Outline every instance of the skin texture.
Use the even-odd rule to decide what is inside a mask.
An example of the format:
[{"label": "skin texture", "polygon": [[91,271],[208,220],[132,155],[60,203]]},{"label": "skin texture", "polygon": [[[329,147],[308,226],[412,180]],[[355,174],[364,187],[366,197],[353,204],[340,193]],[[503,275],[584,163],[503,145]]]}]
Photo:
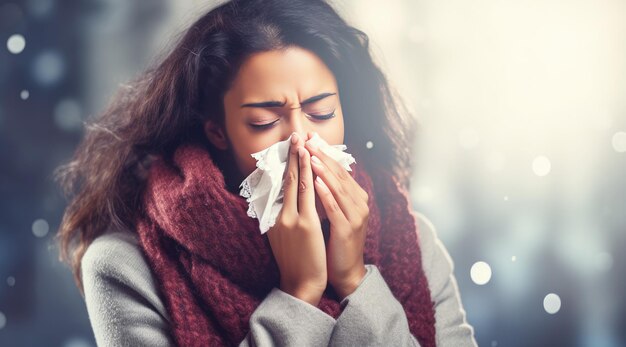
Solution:
[{"label": "skin texture", "polygon": [[[285,193],[284,204],[275,224],[267,234],[281,274],[281,290],[317,306],[325,287],[330,283],[341,298],[351,294],[366,272],[363,261],[365,234],[369,212],[367,208],[367,194],[346,170],[330,157],[304,143],[316,132],[329,144],[342,144],[344,140],[344,121],[336,79],[323,61],[313,53],[300,47],[290,47],[286,49],[257,53],[245,60],[224,98],[225,124],[224,129],[210,121],[205,123],[205,132],[208,138],[218,149],[231,151],[242,177],[246,177],[256,169],[256,160],[249,155],[293,135],[285,178]],[[325,244],[321,228],[321,219],[328,219],[331,225],[328,245]],[[313,96],[331,94],[309,103],[304,102]],[[269,101],[276,101],[278,105],[250,105]],[[335,114],[331,118],[318,120],[315,116]],[[261,130],[252,125],[271,124]],[[315,158],[319,158],[320,163],[315,165]]]}]

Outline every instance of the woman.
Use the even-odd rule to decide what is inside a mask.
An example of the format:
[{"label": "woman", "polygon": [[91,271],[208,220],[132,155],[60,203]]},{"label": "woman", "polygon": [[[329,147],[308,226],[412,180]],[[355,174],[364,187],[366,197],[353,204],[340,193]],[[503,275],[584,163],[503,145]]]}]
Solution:
[{"label": "woman", "polygon": [[[475,345],[472,327],[466,322],[450,260],[428,219],[412,210],[407,196],[411,165],[410,147],[414,126],[400,102],[394,99],[385,77],[370,56],[366,34],[346,24],[325,1],[242,0],[226,2],[195,21],[165,59],[118,93],[108,109],[86,127],[85,137],[71,162],[58,170],[58,178],[72,196],[58,235],[62,259],[69,262],[85,300],[98,345],[295,345],[359,345],[456,346]],[[284,176],[284,204],[274,226],[265,234],[259,234],[257,220],[246,215],[247,203],[238,193],[239,184],[257,167],[251,154],[290,138],[289,156]],[[344,144],[357,161],[349,172],[308,140],[316,133],[329,144]]]}]

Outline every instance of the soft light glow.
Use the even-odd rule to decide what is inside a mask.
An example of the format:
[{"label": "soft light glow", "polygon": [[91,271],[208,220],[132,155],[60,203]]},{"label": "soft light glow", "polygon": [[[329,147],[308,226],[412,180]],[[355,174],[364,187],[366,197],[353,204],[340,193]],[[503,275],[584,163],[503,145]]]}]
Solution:
[{"label": "soft light glow", "polygon": [[423,43],[426,39],[426,33],[423,27],[422,26],[414,25],[409,30],[408,34],[409,40],[416,44],[418,44]]},{"label": "soft light glow", "polygon": [[35,236],[40,238],[46,236],[49,230],[49,226],[46,220],[42,219],[38,219],[33,222],[32,227],[32,231]]},{"label": "soft light glow", "polygon": [[561,300],[560,298],[557,294],[551,293],[547,295],[546,295],[544,299],[543,304],[545,311],[550,314],[555,314],[560,310],[561,306]]},{"label": "soft light glow", "polygon": [[65,71],[65,64],[60,54],[54,51],[49,51],[43,53],[36,58],[34,63],[33,70],[35,79],[40,83],[44,85],[52,84],[61,79]]},{"label": "soft light glow", "polygon": [[613,257],[610,253],[606,252],[602,252],[595,255],[595,264],[597,269],[602,272],[607,272],[612,268],[613,264]]},{"label": "soft light glow", "polygon": [[69,339],[63,343],[63,347],[91,347],[91,344],[87,341],[82,338],[78,337],[74,337]]},{"label": "soft light glow", "polygon": [[54,0],[29,0],[28,5],[30,12],[37,17],[43,17],[48,15],[52,12],[54,5]]},{"label": "soft light glow", "polygon": [[505,157],[503,153],[499,151],[492,151],[487,155],[486,160],[486,165],[489,170],[494,172],[498,172],[502,171],[505,163]]},{"label": "soft light glow", "polygon": [[7,282],[8,286],[12,286],[11,287],[15,285],[15,278],[13,276],[9,276],[8,278],[7,276]]},{"label": "soft light glow", "polygon": [[29,91],[27,90],[22,90],[20,93],[20,98],[23,100],[27,100],[29,97]]},{"label": "soft light glow", "polygon": [[81,115],[82,111],[80,104],[76,100],[72,99],[66,99],[61,101],[55,106],[54,113],[54,119],[57,126],[61,129],[67,131],[77,130],[81,128],[82,124],[82,119]]},{"label": "soft light glow", "polygon": [[626,152],[626,132],[624,132],[620,131],[620,132],[615,133],[612,138],[612,143],[613,149],[617,152],[621,153]]},{"label": "soft light glow", "polygon": [[475,129],[471,128],[465,128],[460,131],[458,135],[459,144],[464,148],[469,149],[473,148],[477,146],[479,142],[479,136]]},{"label": "soft light glow", "polygon": [[512,262],[516,262],[517,259],[516,256],[512,256],[511,259]]},{"label": "soft light glow", "polygon": [[538,156],[533,160],[532,167],[533,172],[538,176],[545,176],[549,173],[551,169],[551,165],[550,161],[547,157],[543,156]]},{"label": "soft light glow", "polygon": [[429,186],[421,186],[416,189],[416,197],[417,201],[421,203],[425,203],[431,201],[433,197],[434,194],[432,190]]},{"label": "soft light glow", "polygon": [[25,39],[22,35],[18,34],[13,34],[15,35],[10,36],[8,40],[7,41],[7,47],[10,53],[14,54],[18,54],[22,52],[24,50],[26,43]]},{"label": "soft light glow", "polygon": [[369,149],[373,148],[374,145],[372,141],[367,141],[366,144],[366,148]]},{"label": "soft light glow", "polygon": [[478,285],[483,285],[489,282],[491,278],[492,274],[491,268],[488,263],[481,261],[477,261],[479,262],[474,263],[471,269],[470,274],[472,281]]},{"label": "soft light glow", "polygon": [[1,312],[0,313],[0,329],[4,328],[6,324],[6,322],[7,320],[5,315]]}]

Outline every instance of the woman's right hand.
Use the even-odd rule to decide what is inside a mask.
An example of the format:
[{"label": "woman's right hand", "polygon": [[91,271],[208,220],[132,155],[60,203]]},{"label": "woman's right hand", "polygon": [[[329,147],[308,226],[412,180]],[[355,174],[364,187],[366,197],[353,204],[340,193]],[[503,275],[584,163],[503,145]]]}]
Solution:
[{"label": "woman's right hand", "polygon": [[327,285],[328,276],[327,271],[325,244],[320,221],[315,205],[315,193],[313,183],[313,175],[310,159],[310,155],[304,147],[304,140],[294,132],[290,145],[287,163],[287,168],[284,175],[284,191],[283,206],[274,226],[269,229],[267,233],[273,253],[280,271],[280,289],[293,296],[317,306]]}]

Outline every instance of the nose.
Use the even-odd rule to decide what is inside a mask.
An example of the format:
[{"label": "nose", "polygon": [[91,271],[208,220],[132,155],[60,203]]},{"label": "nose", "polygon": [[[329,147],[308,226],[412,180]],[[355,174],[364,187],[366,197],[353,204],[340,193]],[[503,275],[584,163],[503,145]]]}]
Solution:
[{"label": "nose", "polygon": [[286,122],[284,122],[285,126],[284,129],[283,140],[288,139],[293,133],[297,133],[298,137],[306,141],[308,131],[312,131],[314,129],[309,129],[309,125],[304,116],[303,118],[301,107],[296,109],[292,109]]}]

